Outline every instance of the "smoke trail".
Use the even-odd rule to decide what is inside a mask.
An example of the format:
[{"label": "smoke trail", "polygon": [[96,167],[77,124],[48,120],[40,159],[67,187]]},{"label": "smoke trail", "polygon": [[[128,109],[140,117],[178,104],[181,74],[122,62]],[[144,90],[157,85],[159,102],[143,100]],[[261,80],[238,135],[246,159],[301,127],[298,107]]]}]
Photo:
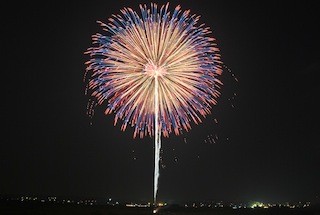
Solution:
[{"label": "smoke trail", "polygon": [[160,151],[161,145],[161,131],[159,131],[159,122],[158,117],[159,107],[158,88],[158,78],[156,73],[155,78],[155,121],[154,120],[155,128],[155,141],[154,145],[155,149],[154,172],[154,205],[156,205],[156,199],[158,187],[158,181],[160,173],[159,172]]}]

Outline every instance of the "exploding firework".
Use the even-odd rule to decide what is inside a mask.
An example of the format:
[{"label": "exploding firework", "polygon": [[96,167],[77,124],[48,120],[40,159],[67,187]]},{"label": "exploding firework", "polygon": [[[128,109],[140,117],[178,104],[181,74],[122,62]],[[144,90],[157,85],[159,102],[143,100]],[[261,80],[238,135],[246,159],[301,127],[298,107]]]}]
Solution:
[{"label": "exploding firework", "polygon": [[141,15],[130,8],[123,8],[120,15],[113,15],[106,23],[98,21],[104,31],[104,34],[97,33],[92,36],[93,46],[85,53],[90,55],[90,60],[86,62],[86,73],[87,91],[94,100],[88,104],[88,114],[92,116],[96,105],[106,104],[105,114],[115,113],[114,125],[121,119],[122,123],[121,130],[125,130],[128,125],[134,128],[133,137],[155,136],[155,160],[154,201],[156,201],[157,186],[159,174],[159,154],[161,146],[161,136],[167,137],[172,133],[178,135],[191,129],[191,123],[199,124],[206,115],[211,114],[211,108],[215,105],[220,94],[219,89],[222,84],[218,77],[222,72],[222,64],[217,46],[209,28],[202,24],[198,24],[199,16],[190,14],[189,10],[181,11],[180,5],[176,7],[171,15],[168,9],[169,3],[160,7],[152,3],[150,9],[145,5],[140,5]]}]

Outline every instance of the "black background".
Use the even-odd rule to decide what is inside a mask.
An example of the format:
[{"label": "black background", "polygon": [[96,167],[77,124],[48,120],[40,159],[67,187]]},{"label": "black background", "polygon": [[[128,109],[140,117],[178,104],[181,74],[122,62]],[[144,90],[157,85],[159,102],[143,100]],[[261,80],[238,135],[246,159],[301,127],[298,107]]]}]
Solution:
[{"label": "black background", "polygon": [[[318,139],[319,127],[319,83],[318,78],[319,68],[319,8],[310,1],[284,3],[277,1],[170,1],[171,10],[180,3],[182,10],[191,9],[192,13],[201,15],[200,21],[210,27],[221,51],[222,59],[232,72],[225,71],[221,78],[224,83],[218,105],[213,108],[213,113],[199,125],[192,125],[192,131],[177,137],[163,138],[163,158],[159,186],[159,199],[164,201],[209,200],[248,201],[252,200],[269,201],[319,201],[319,180],[320,148]],[[87,98],[84,94],[85,85],[82,81],[88,56],[84,56],[84,51],[91,46],[91,35],[97,32],[103,33],[95,20],[105,21],[125,6],[138,10],[138,5],[145,1],[90,1],[84,2],[44,1],[40,3],[25,2],[12,2],[3,8],[1,23],[2,40],[1,45],[1,87],[2,99],[0,161],[0,194],[18,195],[83,196],[129,200],[152,200],[153,184],[153,138],[133,139],[130,127],[124,132],[120,131],[120,125],[113,126],[113,115],[103,116],[103,107],[98,107],[92,121],[86,114]],[[208,143],[208,136],[216,138],[216,143]],[[240,82],[234,81],[233,73]],[[162,4],[166,1],[153,1]]]}]

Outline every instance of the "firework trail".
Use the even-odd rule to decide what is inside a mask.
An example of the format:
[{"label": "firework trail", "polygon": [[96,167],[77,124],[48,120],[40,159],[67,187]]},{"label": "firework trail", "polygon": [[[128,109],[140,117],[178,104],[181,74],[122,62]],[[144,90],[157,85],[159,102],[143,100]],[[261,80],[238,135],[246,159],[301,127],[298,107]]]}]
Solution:
[{"label": "firework trail", "polygon": [[154,136],[155,140],[154,202],[155,204],[158,186],[160,150],[161,146],[161,136],[167,137],[172,133],[178,135],[191,129],[190,123],[200,124],[202,118],[211,113],[212,106],[216,104],[220,94],[218,90],[222,84],[218,78],[222,71],[222,64],[217,46],[209,28],[202,24],[198,24],[199,16],[191,15],[189,9],[182,12],[180,6],[176,7],[172,14],[168,11],[169,3],[160,7],[152,3],[150,9],[145,5],[140,5],[141,15],[129,8],[122,8],[121,14],[115,15],[108,19],[108,24],[98,21],[106,34],[97,33],[92,36],[93,46],[84,53],[90,54],[90,60],[86,62],[86,74],[84,79],[87,84],[86,92],[95,99],[88,103],[88,115],[93,116],[95,106],[106,103],[105,114],[115,113],[114,125],[122,119],[121,130],[125,130],[128,125],[134,128],[133,137]]}]

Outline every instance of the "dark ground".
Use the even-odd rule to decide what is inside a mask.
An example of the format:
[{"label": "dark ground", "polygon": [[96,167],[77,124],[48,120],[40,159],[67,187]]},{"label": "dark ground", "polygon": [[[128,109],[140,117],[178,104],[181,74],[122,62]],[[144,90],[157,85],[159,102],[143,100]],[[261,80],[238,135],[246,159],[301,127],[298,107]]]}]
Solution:
[{"label": "dark ground", "polygon": [[[27,215],[68,215],[72,214],[81,215],[143,215],[152,214],[152,210],[149,208],[137,208],[117,207],[113,207],[102,205],[92,205],[94,206],[69,204],[63,205],[59,204],[44,204],[14,203],[9,203],[5,204],[0,204],[0,215],[16,215],[20,214]],[[285,208],[257,209],[240,209],[234,210],[230,208],[218,208],[192,209],[188,208],[174,207],[163,208],[156,214],[163,215],[207,215],[211,214],[218,215],[320,215],[320,207],[311,207],[305,208],[299,208],[295,209]]]}]

